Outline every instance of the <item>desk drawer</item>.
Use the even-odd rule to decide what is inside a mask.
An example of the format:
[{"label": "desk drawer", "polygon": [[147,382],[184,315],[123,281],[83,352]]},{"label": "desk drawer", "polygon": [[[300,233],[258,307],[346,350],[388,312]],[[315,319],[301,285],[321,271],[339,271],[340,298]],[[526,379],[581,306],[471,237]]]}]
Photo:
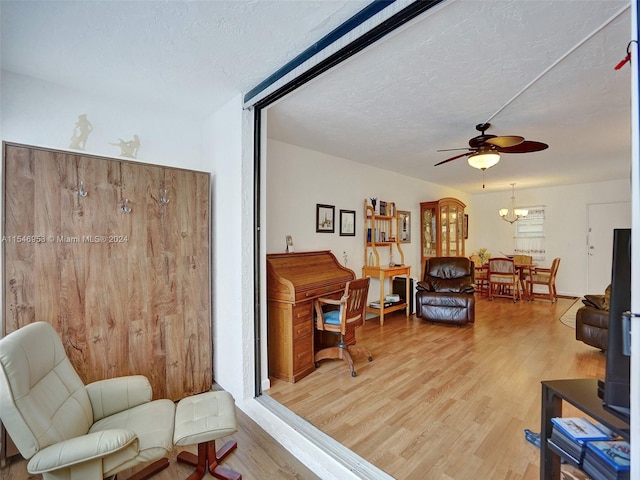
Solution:
[{"label": "desk drawer", "polygon": [[297,339],[307,335],[311,335],[314,329],[312,307],[312,302],[306,302],[303,304],[294,306],[292,314],[292,337],[294,341]]},{"label": "desk drawer", "polygon": [[[343,294],[346,282],[339,282],[341,283],[334,284],[324,287],[314,289],[297,293],[296,294],[296,302],[304,301],[304,300],[316,298],[320,297],[324,297],[335,298],[331,293],[338,293]],[[341,297],[338,295],[338,299]]]},{"label": "desk drawer", "polygon": [[313,370],[313,335],[309,335],[295,340],[293,346],[293,369],[294,375],[299,372],[305,370]]}]

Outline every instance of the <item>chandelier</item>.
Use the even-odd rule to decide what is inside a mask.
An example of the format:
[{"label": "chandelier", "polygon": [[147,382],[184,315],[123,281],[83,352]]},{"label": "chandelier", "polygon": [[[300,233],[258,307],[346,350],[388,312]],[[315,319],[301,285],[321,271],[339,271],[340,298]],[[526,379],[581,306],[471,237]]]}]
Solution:
[{"label": "chandelier", "polygon": [[499,210],[499,213],[502,219],[512,224],[521,218],[528,215],[528,209],[517,209],[514,207],[515,197],[514,189],[515,183],[511,183],[512,188],[511,205],[509,209],[505,208]]}]

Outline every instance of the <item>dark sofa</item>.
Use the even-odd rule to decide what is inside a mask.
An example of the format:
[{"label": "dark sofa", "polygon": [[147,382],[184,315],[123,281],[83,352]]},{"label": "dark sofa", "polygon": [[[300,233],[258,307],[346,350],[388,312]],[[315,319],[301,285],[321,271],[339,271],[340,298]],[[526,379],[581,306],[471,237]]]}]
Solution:
[{"label": "dark sofa", "polygon": [[584,306],[579,309],[576,314],[576,339],[596,348],[606,351],[608,347],[609,304],[610,292],[610,285],[606,290],[604,295],[586,295],[582,301]]},{"label": "dark sofa", "polygon": [[475,297],[474,292],[475,278],[475,267],[472,261],[465,257],[434,257],[426,260],[423,280],[417,284],[416,303],[416,309],[417,317],[433,322],[440,322],[453,323],[461,326],[475,321]]}]

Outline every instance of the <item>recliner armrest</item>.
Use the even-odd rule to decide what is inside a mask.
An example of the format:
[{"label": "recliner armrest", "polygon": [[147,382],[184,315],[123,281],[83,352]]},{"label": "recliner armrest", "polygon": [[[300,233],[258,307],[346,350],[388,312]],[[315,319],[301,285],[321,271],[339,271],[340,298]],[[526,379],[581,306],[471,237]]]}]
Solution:
[{"label": "recliner armrest", "polygon": [[[40,474],[80,464],[107,456],[137,442],[137,438],[134,432],[124,429],[111,429],[98,432],[90,433],[51,445],[37,452],[30,460],[28,464],[28,472],[35,474]],[[135,457],[137,453],[137,447],[132,453],[131,458]]]},{"label": "recliner armrest", "polygon": [[85,386],[93,411],[94,422],[101,419],[114,414],[151,401],[152,397],[152,388],[147,378],[141,375],[134,375],[96,381]]}]

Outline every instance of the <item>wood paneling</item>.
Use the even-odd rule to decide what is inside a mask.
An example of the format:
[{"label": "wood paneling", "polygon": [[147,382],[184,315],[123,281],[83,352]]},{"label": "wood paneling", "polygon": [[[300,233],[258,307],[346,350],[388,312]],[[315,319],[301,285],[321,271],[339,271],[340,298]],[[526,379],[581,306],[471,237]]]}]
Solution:
[{"label": "wood paneling", "polygon": [[[129,374],[145,374],[152,383],[155,398],[179,399],[191,394],[209,390],[212,384],[212,357],[210,287],[210,265],[209,174],[159,166],[87,156],[20,145],[4,144],[4,169],[4,332],[8,333],[34,321],[43,320],[53,324],[61,336],[69,358],[85,382]],[[162,188],[167,189],[168,204],[162,205],[160,200]],[[88,194],[85,198],[77,194],[80,180]],[[128,199],[131,213],[124,213],[121,208],[124,199]]]}]

